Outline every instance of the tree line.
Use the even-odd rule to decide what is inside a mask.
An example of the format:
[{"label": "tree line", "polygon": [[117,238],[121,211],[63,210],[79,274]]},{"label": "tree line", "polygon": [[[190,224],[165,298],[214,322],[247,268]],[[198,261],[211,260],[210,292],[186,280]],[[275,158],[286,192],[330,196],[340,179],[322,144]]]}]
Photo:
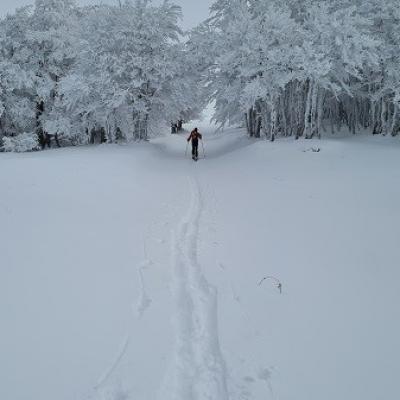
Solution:
[{"label": "tree line", "polygon": [[182,9],[166,0],[160,5],[154,5],[148,0],[125,1],[115,5],[103,5],[80,7],[72,0],[36,0],[34,5],[21,8],[0,21],[0,135],[7,149],[29,150],[40,145],[44,147],[53,142],[58,145],[70,145],[105,142],[110,143],[125,139],[145,140],[152,131],[156,132],[165,121],[187,119],[197,115],[203,106],[197,98],[193,83],[198,81],[195,70],[191,68],[179,23]]},{"label": "tree line", "polygon": [[393,0],[216,0],[211,8],[209,18],[186,34],[180,28],[181,9],[168,0],[157,6],[149,0],[126,0],[115,5],[79,6],[72,0],[36,0],[34,5],[21,8],[0,20],[0,138],[3,142],[3,149],[23,151],[54,144],[59,146],[105,142],[110,143],[128,139],[143,140],[173,121],[194,119],[208,102],[215,101],[215,122],[220,125],[241,125],[246,127],[249,136],[273,139],[282,136],[313,138],[344,129],[353,133],[360,131],[397,136],[400,126],[400,6]]},{"label": "tree line", "polygon": [[192,33],[192,45],[200,49],[199,57],[208,49],[207,67],[208,71],[205,81],[210,90],[210,96],[216,103],[215,121],[221,124],[244,124],[250,136],[267,138],[273,141],[277,136],[309,137],[321,137],[323,132],[335,132],[344,128],[353,133],[362,130],[377,134],[396,136],[399,132],[400,68],[400,8],[397,1],[391,0],[217,0],[211,8],[211,17]]}]

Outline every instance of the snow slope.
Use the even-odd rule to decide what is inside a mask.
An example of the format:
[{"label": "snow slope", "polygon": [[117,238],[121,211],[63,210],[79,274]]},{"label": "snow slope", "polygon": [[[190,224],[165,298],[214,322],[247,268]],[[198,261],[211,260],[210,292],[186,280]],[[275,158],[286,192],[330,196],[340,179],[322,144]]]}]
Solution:
[{"label": "snow slope", "polygon": [[[400,316],[400,254],[396,248],[400,231],[400,163],[398,142],[388,138],[349,138],[345,140],[257,142],[245,138],[239,130],[216,134],[206,126],[200,126],[205,136],[206,159],[195,163],[185,156],[185,135],[160,137],[147,144],[66,149],[19,155],[0,154],[0,255],[0,398],[10,400],[133,399],[154,400],[245,399],[350,400],[398,399]],[[261,280],[270,275],[282,282],[282,295],[273,279]],[[314,145],[322,149],[318,154],[308,150]]]}]

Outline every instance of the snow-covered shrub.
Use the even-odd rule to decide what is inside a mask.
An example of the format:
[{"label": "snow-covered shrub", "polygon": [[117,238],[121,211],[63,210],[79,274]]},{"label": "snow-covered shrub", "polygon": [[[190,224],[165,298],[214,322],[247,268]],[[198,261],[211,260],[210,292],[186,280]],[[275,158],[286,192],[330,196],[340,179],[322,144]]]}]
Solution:
[{"label": "snow-covered shrub", "polygon": [[31,151],[38,150],[39,146],[39,142],[38,138],[36,134],[28,133],[24,133],[14,137],[3,137],[3,147],[4,151],[9,152],[18,152],[18,153]]}]

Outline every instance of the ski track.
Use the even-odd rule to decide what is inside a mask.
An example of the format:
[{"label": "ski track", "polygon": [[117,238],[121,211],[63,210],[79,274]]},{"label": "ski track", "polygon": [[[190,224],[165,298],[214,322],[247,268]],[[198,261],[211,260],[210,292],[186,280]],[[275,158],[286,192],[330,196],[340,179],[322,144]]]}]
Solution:
[{"label": "ski track", "polygon": [[101,377],[98,381],[94,388],[96,392],[97,391],[100,390],[106,383],[117,368],[119,365],[122,359],[126,353],[131,341],[132,333],[130,328],[125,338],[121,344],[120,349],[115,359],[109,368]]},{"label": "ski track", "polygon": [[143,317],[145,313],[151,305],[152,301],[147,292],[145,282],[144,275],[144,271],[153,265],[153,261],[146,259],[138,269],[138,272],[140,284],[140,290],[141,288],[139,299],[136,308],[136,312],[139,319]]},{"label": "ski track", "polygon": [[[107,370],[102,375],[94,387],[94,391],[99,391],[106,384],[117,368],[126,354],[132,339],[133,333],[132,316],[129,319],[129,326],[124,339],[121,343],[119,350],[114,360]],[[146,260],[141,263],[138,268],[138,272],[141,290],[136,309],[136,315],[139,320],[143,317],[148,308],[151,306],[152,300],[148,295],[146,289],[144,277],[144,271],[154,264],[147,257],[146,247],[144,247]],[[132,311],[135,311],[135,307],[132,303]]]},{"label": "ski track", "polygon": [[201,217],[204,209],[203,196],[200,185],[196,179],[190,179],[191,199],[188,213],[179,224],[177,231],[173,233],[172,248],[173,288],[176,311],[174,322],[175,334],[175,346],[173,359],[160,394],[160,399],[179,400],[228,400],[227,375],[225,363],[220,349],[218,329],[218,301],[216,288],[209,284],[198,261],[198,247]]}]

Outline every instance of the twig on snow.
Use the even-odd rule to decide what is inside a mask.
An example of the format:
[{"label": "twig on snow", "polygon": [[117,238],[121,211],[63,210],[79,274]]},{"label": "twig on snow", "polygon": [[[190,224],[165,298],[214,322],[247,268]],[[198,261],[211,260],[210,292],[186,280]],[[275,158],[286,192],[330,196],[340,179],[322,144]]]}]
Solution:
[{"label": "twig on snow", "polygon": [[279,290],[280,294],[282,294],[282,283],[276,278],[272,276],[266,276],[260,281],[258,285],[261,286],[265,280],[271,280],[275,282],[275,285],[278,290]]}]

